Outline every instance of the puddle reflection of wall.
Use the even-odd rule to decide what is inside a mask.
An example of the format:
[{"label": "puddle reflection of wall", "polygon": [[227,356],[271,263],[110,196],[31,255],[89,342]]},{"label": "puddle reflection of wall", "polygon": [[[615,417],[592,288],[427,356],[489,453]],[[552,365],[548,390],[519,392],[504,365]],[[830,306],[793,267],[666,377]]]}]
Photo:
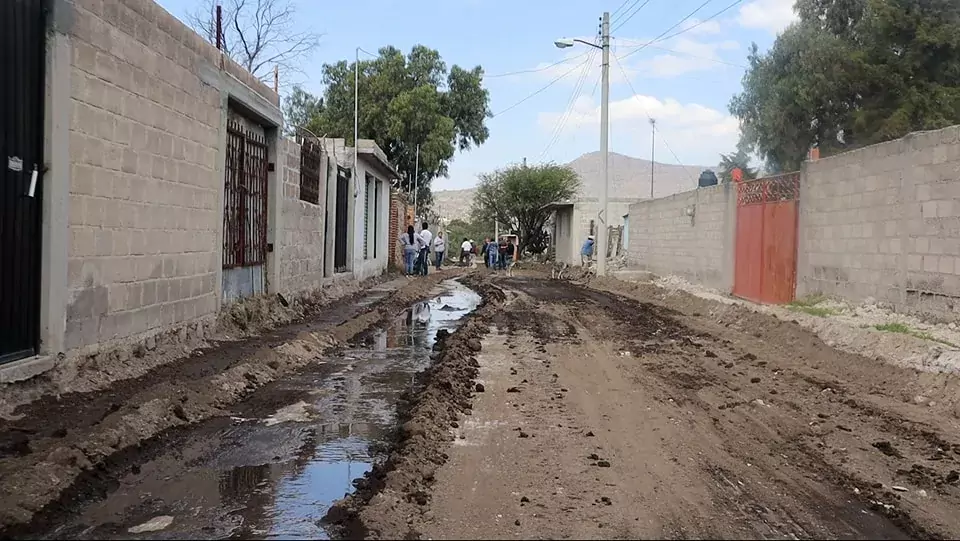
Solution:
[{"label": "puddle reflection of wall", "polygon": [[222,506],[226,509],[239,509],[239,514],[244,520],[239,530],[233,533],[233,537],[250,538],[254,533],[253,528],[267,530],[272,527],[271,515],[266,511],[273,506],[276,498],[276,481],[271,482],[271,464],[251,466],[240,466],[223,473],[220,477],[219,490],[222,501]]}]

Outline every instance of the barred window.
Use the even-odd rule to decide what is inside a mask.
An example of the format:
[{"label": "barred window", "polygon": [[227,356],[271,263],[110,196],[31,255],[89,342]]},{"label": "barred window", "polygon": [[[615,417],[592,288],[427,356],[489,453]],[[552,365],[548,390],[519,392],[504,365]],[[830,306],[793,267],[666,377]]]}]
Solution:
[{"label": "barred window", "polygon": [[321,150],[319,145],[312,141],[305,141],[301,148],[300,179],[300,200],[314,204],[319,204],[320,196],[321,159]]}]

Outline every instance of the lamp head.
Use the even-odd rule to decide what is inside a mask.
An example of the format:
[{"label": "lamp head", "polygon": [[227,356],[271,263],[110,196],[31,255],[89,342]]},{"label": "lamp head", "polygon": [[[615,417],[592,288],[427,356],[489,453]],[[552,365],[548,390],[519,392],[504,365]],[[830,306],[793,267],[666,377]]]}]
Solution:
[{"label": "lamp head", "polygon": [[572,47],[574,46],[574,40],[571,38],[562,38],[555,40],[555,46],[562,49]]}]

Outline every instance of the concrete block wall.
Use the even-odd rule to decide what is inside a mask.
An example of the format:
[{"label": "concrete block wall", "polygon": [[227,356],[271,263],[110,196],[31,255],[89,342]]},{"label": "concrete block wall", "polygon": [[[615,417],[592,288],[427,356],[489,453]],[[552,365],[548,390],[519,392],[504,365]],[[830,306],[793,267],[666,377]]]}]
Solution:
[{"label": "concrete block wall", "polygon": [[397,241],[401,231],[405,231],[408,224],[413,224],[413,208],[407,201],[405,195],[395,189],[391,189],[390,202],[389,201],[390,209],[389,228],[387,240],[387,244],[389,251],[388,265],[398,269],[403,269],[403,255],[402,248]]},{"label": "concrete block wall", "polygon": [[675,274],[724,291],[731,291],[733,283],[734,224],[736,205],[736,191],[734,186],[723,184],[681,193],[663,198],[635,203],[629,206],[627,262],[629,266],[658,274]]},{"label": "concrete block wall", "polygon": [[221,90],[202,80],[201,73],[219,68],[250,89],[272,108],[279,104],[278,96],[151,0],[59,0],[56,7],[59,29],[70,38],[69,198],[68,281],[64,349],[104,346],[113,340],[171,328],[217,313],[219,289],[222,171],[220,148],[226,103]]},{"label": "concrete block wall", "polygon": [[[283,187],[283,211],[280,263],[280,290],[285,293],[297,293],[317,288],[322,284],[324,276],[324,253],[325,197],[321,197],[319,205],[300,200],[300,180],[301,146],[292,140],[285,138],[280,141],[279,148],[280,161],[283,165],[282,177]],[[327,157],[322,155],[321,165],[320,193],[325,194],[328,180],[324,173],[327,169]]]},{"label": "concrete block wall", "polygon": [[799,220],[798,295],[820,292],[861,302],[869,297],[893,304],[903,310],[956,317],[960,310],[960,144],[960,127],[954,126],[941,130],[913,134],[901,139],[806,163],[801,183],[801,211]]}]

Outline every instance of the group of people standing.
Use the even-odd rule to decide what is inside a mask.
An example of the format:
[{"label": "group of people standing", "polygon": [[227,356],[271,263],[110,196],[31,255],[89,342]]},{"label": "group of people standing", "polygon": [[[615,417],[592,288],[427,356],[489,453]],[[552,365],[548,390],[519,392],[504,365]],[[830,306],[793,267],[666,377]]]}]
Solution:
[{"label": "group of people standing", "polygon": [[430,258],[431,250],[434,255],[434,265],[437,271],[441,270],[446,249],[445,240],[442,232],[438,232],[435,238],[430,230],[427,222],[423,222],[421,231],[416,233],[414,225],[408,225],[407,230],[399,235],[398,242],[403,248],[405,275],[421,275],[426,276],[431,263]]},{"label": "group of people standing", "polygon": [[509,272],[512,268],[516,258],[517,245],[505,236],[501,236],[498,242],[489,238],[485,238],[481,251],[484,261],[486,267],[492,269],[506,270]]}]

